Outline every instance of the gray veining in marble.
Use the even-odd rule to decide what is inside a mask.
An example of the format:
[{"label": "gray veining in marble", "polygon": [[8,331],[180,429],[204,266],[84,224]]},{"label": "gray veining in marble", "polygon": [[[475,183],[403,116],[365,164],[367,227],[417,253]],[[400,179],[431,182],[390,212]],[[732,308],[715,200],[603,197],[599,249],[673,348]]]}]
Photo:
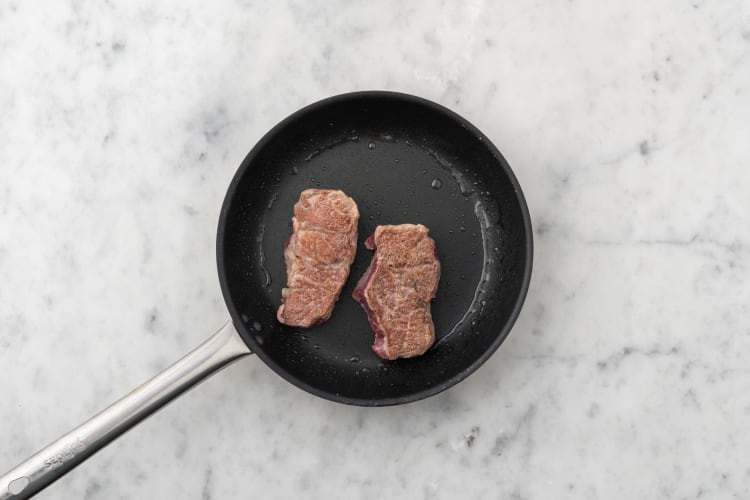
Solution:
[{"label": "gray veining in marble", "polygon": [[295,109],[325,96],[358,89],[381,88],[415,93],[452,107],[480,127],[503,151],[524,187],[535,226],[535,270],[526,306],[506,344],[476,374],[446,393],[412,405],[374,410],[332,404],[295,389],[253,358],[232,366],[127,434],[39,496],[52,499],[187,498],[496,498],[513,499],[750,498],[750,432],[750,279],[750,6],[749,2],[556,0],[507,2],[137,1],[0,2],[0,471],[6,469],[169,364],[220,326],[226,317],[213,261],[215,226],[223,193],[240,160],[264,132]]}]

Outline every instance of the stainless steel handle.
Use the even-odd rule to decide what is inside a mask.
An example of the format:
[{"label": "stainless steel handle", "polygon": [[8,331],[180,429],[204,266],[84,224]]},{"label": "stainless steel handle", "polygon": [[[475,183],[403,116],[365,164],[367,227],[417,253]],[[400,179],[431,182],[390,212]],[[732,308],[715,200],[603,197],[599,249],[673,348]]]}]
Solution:
[{"label": "stainless steel handle", "polygon": [[216,333],[198,347],[162,372],[51,444],[41,450],[0,477],[0,500],[23,499],[31,497],[75,467],[120,435],[184,392],[231,363],[251,353],[230,321]]}]

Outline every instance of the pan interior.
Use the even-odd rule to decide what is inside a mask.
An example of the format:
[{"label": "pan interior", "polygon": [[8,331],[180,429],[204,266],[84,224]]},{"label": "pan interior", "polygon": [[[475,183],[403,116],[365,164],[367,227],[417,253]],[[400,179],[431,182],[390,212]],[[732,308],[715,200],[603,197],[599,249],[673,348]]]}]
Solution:
[{"label": "pan interior", "polygon": [[[313,105],[290,117],[270,132],[246,158],[233,182],[222,210],[218,256],[221,282],[229,308],[244,339],[263,360],[286,379],[315,394],[342,402],[369,405],[391,404],[418,399],[456,383],[490,356],[508,332],[528,286],[529,230],[525,206],[500,154],[477,130],[444,109],[422,100],[391,94],[353,94]],[[423,223],[436,242],[442,270],[437,296],[431,308],[438,338],[434,347],[417,359],[383,361],[370,349],[374,337],[363,310],[350,295],[373,255],[363,244],[378,224]],[[361,214],[357,254],[347,283],[329,321],[306,331],[278,324],[275,314],[286,279],[283,246],[291,231],[292,208],[302,190],[309,188],[340,188],[356,200]]]}]

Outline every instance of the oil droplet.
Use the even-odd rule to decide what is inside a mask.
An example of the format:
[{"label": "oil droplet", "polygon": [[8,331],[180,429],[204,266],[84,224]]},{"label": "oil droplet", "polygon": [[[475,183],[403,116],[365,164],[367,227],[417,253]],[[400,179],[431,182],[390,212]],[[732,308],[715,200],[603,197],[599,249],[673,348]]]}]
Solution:
[{"label": "oil droplet", "polygon": [[243,314],[245,313],[241,314],[241,318],[244,323],[245,321],[245,323],[249,321],[249,317],[245,314]]},{"label": "oil droplet", "polygon": [[452,229],[451,228],[448,232],[450,233],[448,234],[454,234],[454,230]]},{"label": "oil droplet", "polygon": [[259,266],[263,274],[264,281],[262,286],[266,287],[270,286],[272,281],[271,276],[265,266],[266,262],[266,259],[262,244],[265,230],[265,226],[261,226],[259,229],[259,233],[256,240],[259,246]]},{"label": "oil droplet", "polygon": [[407,211],[403,211],[402,214],[402,215],[406,216],[407,215]]},{"label": "oil droplet", "polygon": [[373,215],[369,215],[368,218],[370,220],[374,220],[374,216]]},{"label": "oil droplet", "polygon": [[434,178],[432,181],[431,186],[433,189],[438,190],[442,187],[442,181],[438,178]]},{"label": "oil droplet", "polygon": [[279,194],[278,192],[274,192],[266,208],[270,210],[273,206],[273,205],[278,198]]},{"label": "oil droplet", "polygon": [[381,211],[379,210],[377,210],[376,213],[376,215],[379,215],[377,216],[381,215]]},{"label": "oil droplet", "polygon": [[361,370],[362,373],[367,373],[371,370],[369,368],[365,367],[364,366]]},{"label": "oil droplet", "polygon": [[258,344],[262,346],[264,341],[262,336],[256,336],[255,339],[258,343]]},{"label": "oil droplet", "polygon": [[314,344],[313,347],[314,349],[318,350],[322,347],[320,345],[316,344]]},{"label": "oil droplet", "polygon": [[370,184],[367,188],[368,192],[372,192],[374,191],[374,187],[371,185]]},{"label": "oil droplet", "polygon": [[399,159],[394,159],[394,161],[393,159],[394,163],[399,163]]},{"label": "oil droplet", "polygon": [[474,191],[472,187],[459,182],[459,185],[461,193],[464,197],[467,197],[474,193]]},{"label": "oil droplet", "polygon": [[353,363],[357,363],[360,361],[360,357],[356,354],[349,358],[349,362]]},{"label": "oil droplet", "polygon": [[260,331],[262,330],[262,326],[260,322],[256,321],[254,321],[252,326],[256,331]]},{"label": "oil droplet", "polygon": [[466,230],[465,226],[460,226],[459,229],[461,232],[465,232]]},{"label": "oil droplet", "polygon": [[464,274],[460,274],[459,277],[461,280],[465,280],[465,276]]},{"label": "oil droplet", "polygon": [[297,167],[298,166],[293,166],[293,167],[289,173],[291,174],[289,175],[297,175],[299,171]]},{"label": "oil droplet", "polygon": [[376,147],[375,143],[371,141],[371,142],[368,143],[368,147],[370,150],[374,150]]}]

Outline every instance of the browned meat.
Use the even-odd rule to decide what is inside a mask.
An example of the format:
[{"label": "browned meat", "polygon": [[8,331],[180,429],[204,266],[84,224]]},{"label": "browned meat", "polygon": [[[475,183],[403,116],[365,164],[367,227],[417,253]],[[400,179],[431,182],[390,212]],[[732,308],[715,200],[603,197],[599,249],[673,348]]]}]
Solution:
[{"label": "browned meat", "polygon": [[440,275],[440,263],[436,254],[435,242],[428,235],[428,229],[422,225],[404,224],[378,226],[373,235],[368,238],[365,244],[368,249],[374,249],[375,253],[369,267],[356,286],[353,296],[363,307],[367,313],[370,324],[375,333],[375,341],[372,348],[382,358],[391,360],[402,357],[406,358],[422,355],[433,345],[435,336],[429,302],[435,297]]},{"label": "browned meat", "polygon": [[299,201],[294,205],[293,232],[286,244],[284,254],[287,270],[287,288],[282,289],[282,303],[277,312],[278,321],[289,326],[310,327],[328,320],[349,274],[350,267],[355,255],[359,214],[356,203],[340,190],[309,189],[302,192]]}]

